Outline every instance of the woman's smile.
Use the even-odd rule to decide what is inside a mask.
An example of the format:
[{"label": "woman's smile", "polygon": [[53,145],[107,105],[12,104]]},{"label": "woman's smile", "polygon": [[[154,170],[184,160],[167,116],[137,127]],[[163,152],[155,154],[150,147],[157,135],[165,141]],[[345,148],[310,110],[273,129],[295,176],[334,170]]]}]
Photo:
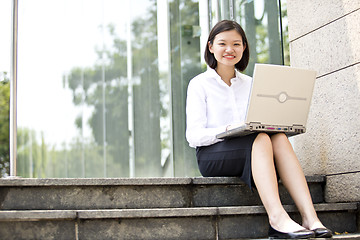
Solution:
[{"label": "woman's smile", "polygon": [[233,55],[224,55],[223,57],[231,60],[237,57]]}]

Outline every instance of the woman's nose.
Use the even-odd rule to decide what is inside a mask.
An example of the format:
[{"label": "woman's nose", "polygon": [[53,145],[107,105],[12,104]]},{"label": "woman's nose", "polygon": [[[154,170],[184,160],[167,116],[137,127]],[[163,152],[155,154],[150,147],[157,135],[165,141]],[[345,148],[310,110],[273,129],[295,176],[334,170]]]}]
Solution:
[{"label": "woman's nose", "polygon": [[227,46],[226,51],[228,52],[232,52],[233,50],[234,49],[230,46]]}]

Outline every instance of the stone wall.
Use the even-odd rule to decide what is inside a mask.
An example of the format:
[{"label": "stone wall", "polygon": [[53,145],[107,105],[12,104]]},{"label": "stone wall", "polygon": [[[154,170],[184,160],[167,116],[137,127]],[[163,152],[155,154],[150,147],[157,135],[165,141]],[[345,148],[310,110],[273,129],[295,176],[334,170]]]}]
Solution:
[{"label": "stone wall", "polygon": [[325,194],[327,202],[360,201],[360,0],[287,0],[290,44],[290,61],[292,66],[297,67],[313,69],[318,73],[308,120],[307,133],[293,138],[294,147],[306,175],[323,174],[327,176],[327,185]]}]

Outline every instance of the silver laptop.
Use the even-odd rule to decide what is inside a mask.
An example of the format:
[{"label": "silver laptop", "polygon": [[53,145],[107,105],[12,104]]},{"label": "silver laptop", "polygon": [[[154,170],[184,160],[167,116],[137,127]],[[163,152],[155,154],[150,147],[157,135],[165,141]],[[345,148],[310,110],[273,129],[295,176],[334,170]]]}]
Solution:
[{"label": "silver laptop", "polygon": [[289,136],[305,133],[307,120],[314,86],[316,77],[316,72],[312,70],[301,69],[285,66],[266,64],[255,64],[251,92],[249,98],[246,118],[244,123],[237,124],[237,126],[225,132],[219,134],[215,137],[222,139],[222,138],[242,136],[257,132],[262,132],[277,133],[282,132]]}]

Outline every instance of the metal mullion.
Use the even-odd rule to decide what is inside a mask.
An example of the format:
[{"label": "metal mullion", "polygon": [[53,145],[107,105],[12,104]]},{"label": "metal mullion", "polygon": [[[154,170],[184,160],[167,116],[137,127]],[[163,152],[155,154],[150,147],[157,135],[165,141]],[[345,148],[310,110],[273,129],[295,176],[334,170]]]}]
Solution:
[{"label": "metal mullion", "polygon": [[16,177],[17,173],[16,169],[17,151],[17,66],[18,44],[18,0],[13,0],[12,11],[12,38],[11,57],[12,59],[11,63],[10,86],[10,137],[9,135],[10,141],[10,177]]}]

